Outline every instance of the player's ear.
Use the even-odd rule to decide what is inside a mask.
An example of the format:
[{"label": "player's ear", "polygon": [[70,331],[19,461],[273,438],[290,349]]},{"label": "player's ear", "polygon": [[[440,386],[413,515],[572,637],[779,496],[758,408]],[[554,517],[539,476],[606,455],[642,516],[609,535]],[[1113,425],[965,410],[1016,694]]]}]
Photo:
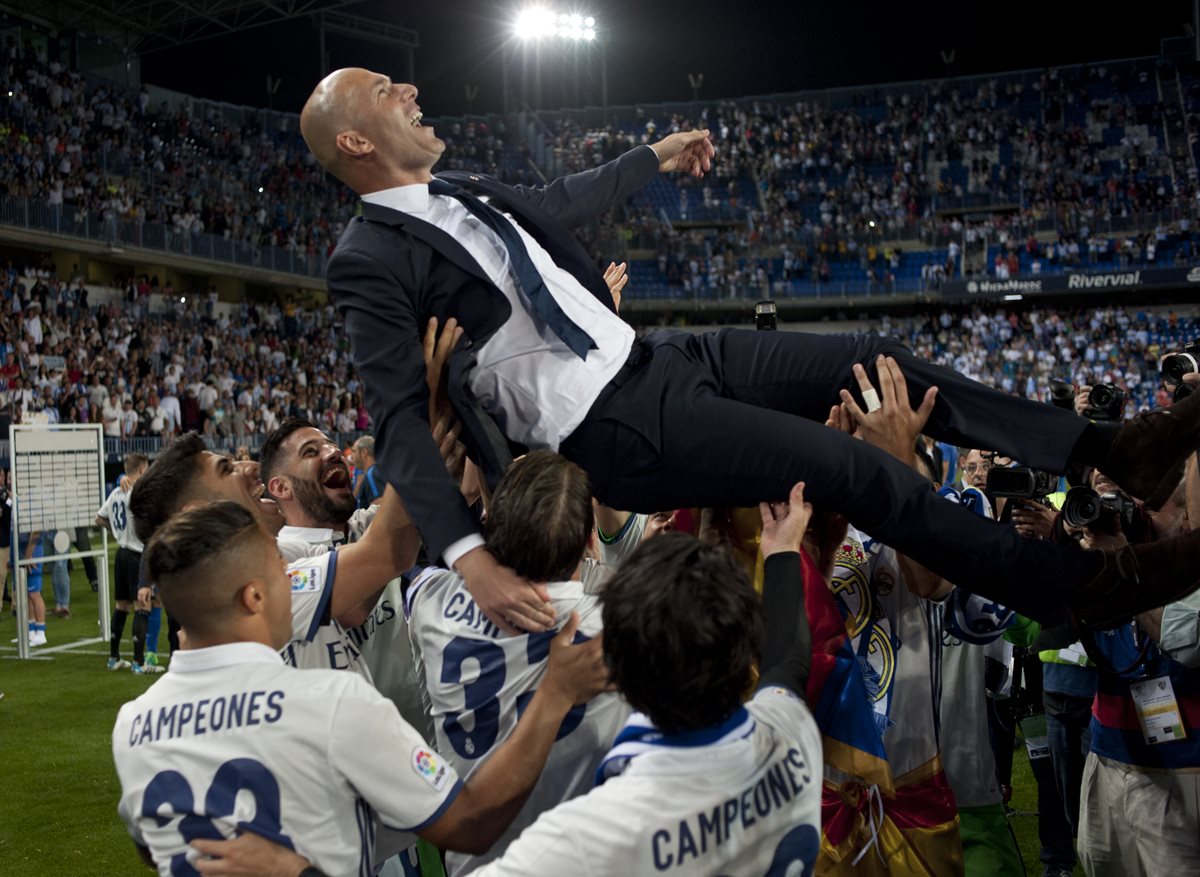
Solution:
[{"label": "player's ear", "polygon": [[282,499],[291,499],[293,495],[292,491],[292,487],[289,477],[282,475],[278,475],[271,478],[266,485],[266,489],[269,496],[277,500]]},{"label": "player's ear", "polygon": [[266,600],[266,589],[261,581],[254,579],[244,584],[238,592],[237,605],[248,614],[253,615],[261,614],[265,610]]}]

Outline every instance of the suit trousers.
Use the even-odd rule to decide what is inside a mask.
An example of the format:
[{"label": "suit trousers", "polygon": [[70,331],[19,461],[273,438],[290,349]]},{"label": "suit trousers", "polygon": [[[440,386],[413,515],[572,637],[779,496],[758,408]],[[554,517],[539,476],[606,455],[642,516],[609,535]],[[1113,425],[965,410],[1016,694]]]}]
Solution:
[{"label": "suit trousers", "polygon": [[728,329],[709,333],[659,332],[635,343],[629,362],[600,394],[582,423],[559,449],[587,471],[598,500],[617,509],[645,512],[697,506],[752,506],[761,501],[784,499],[795,482],[806,482],[805,499],[845,515],[855,526],[959,586],[983,594],[1030,617],[1050,623],[1061,618],[1063,603],[1101,571],[1104,556],[1075,546],[1023,539],[1012,526],[987,520],[935,494],[928,480],[884,452],[823,424],[842,387],[857,393],[852,364],[862,363],[878,386],[873,362],[880,353],[896,358],[904,373],[914,408],[931,385],[940,389],[925,433],[959,447],[995,450],[1035,468],[1063,472],[1088,421],[1073,413],[992,390],[951,370],[919,359],[893,340],[879,336],[822,335]]}]

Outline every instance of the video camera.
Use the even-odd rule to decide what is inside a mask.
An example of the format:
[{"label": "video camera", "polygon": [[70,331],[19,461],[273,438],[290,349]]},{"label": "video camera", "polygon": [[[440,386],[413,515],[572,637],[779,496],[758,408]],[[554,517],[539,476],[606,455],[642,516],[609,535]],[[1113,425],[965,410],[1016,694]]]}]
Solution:
[{"label": "video camera", "polygon": [[1008,468],[994,467],[987,473],[986,492],[993,497],[1036,500],[1043,500],[1056,490],[1058,485],[1058,476],[1053,473],[1021,466]]}]

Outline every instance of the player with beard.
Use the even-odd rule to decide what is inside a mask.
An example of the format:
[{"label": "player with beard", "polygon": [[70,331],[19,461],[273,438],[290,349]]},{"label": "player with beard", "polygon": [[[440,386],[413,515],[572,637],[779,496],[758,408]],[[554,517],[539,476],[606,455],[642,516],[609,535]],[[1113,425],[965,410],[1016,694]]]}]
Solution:
[{"label": "player with beard", "polygon": [[[333,620],[347,616],[374,600],[385,583],[415,563],[420,538],[397,494],[387,490],[376,514],[377,526],[361,539],[335,552],[320,550],[289,562],[288,571],[292,587],[293,639],[283,651],[284,660],[300,668],[354,669],[370,680],[370,673],[357,657],[358,648]],[[265,496],[258,463],[232,461],[228,456],[208,451],[199,435],[187,433],[164,450],[137,483],[129,501],[137,535],[146,543],[169,518],[191,506],[219,499],[233,500],[252,512],[269,533],[276,535],[286,522],[276,502]]]},{"label": "player with beard", "polygon": [[[274,498],[287,523],[277,535],[280,551],[287,561],[335,550],[340,544],[357,542],[377,513],[378,503],[358,510],[346,461],[335,443],[310,421],[291,417],[269,435],[260,450],[260,474],[269,496]],[[422,700],[424,681],[419,675],[420,663],[413,660],[404,613],[400,578],[394,578],[361,605],[337,617],[323,635],[336,636],[360,672],[364,665],[377,688],[396,704],[404,718],[428,739],[432,739],[432,727]]]}]

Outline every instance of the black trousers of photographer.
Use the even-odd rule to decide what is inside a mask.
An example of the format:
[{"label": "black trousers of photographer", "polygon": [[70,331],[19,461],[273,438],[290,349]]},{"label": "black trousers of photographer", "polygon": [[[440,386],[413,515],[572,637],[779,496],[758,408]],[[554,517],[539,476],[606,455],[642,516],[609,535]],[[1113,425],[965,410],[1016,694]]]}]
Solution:
[{"label": "black trousers of photographer", "polygon": [[873,360],[882,353],[896,358],[904,373],[914,409],[931,385],[940,388],[926,434],[959,447],[995,450],[1033,467],[1062,473],[1088,421],[1070,412],[992,390],[953,371],[917,358],[899,344],[884,337],[724,330],[705,334],[662,331],[636,343],[630,358],[560,450],[587,470],[597,499],[615,508],[646,512],[688,507],[753,506],[761,501],[785,499],[794,483],[804,480],[806,500],[845,515],[855,526],[959,586],[982,594],[1045,623],[1060,620],[1063,603],[1103,568],[1103,555],[1076,546],[1022,539],[1012,526],[986,520],[936,495],[926,479],[885,452],[823,425],[842,388],[857,390],[852,364],[862,363],[878,387]]}]

